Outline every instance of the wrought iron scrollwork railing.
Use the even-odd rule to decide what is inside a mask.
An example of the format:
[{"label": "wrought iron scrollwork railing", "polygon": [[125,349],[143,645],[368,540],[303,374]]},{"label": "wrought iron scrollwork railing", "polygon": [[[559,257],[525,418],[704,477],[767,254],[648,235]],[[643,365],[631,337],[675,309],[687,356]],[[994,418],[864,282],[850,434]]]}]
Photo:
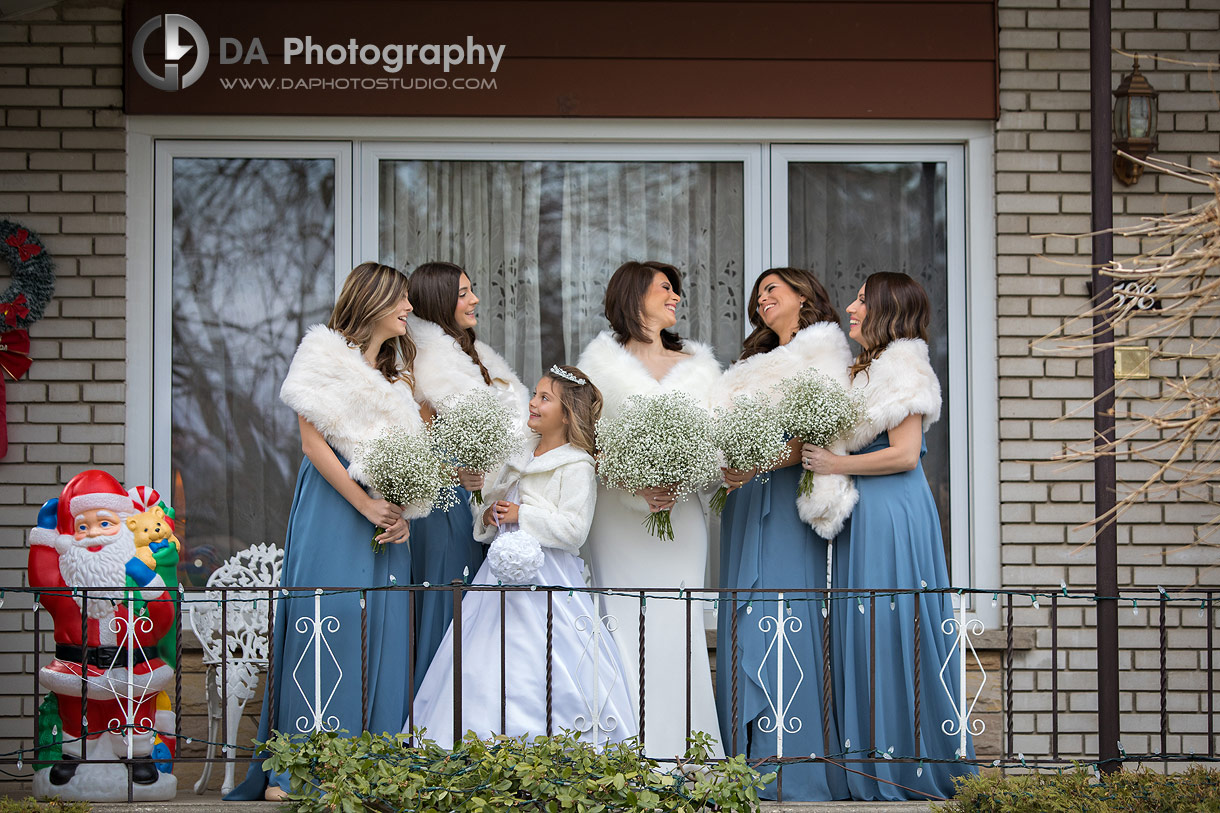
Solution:
[{"label": "wrought iron scrollwork railing", "polygon": [[[643,661],[644,643],[648,634],[647,603],[659,601],[685,602],[687,619],[699,619],[704,609],[712,609],[725,602],[750,601],[749,623],[741,623],[734,612],[729,627],[729,640],[718,643],[733,648],[728,662],[734,673],[729,683],[732,698],[721,698],[725,706],[733,710],[731,723],[724,722],[721,733],[726,750],[736,754],[745,737],[738,727],[737,646],[746,635],[762,635],[764,658],[753,674],[765,693],[767,708],[754,722],[762,732],[774,735],[776,753],[760,762],[759,769],[767,769],[768,762],[779,769],[795,761],[823,760],[840,764],[877,762],[883,760],[918,762],[930,761],[927,753],[920,753],[920,737],[915,737],[915,753],[901,754],[880,747],[874,742],[857,744],[823,754],[789,754],[784,737],[802,731],[805,727],[821,724],[827,732],[832,689],[830,651],[824,640],[814,663],[801,663],[792,644],[794,637],[807,633],[805,622],[790,613],[792,602],[810,602],[818,609],[805,617],[821,620],[822,633],[828,634],[835,613],[865,612],[871,620],[876,607],[908,597],[932,593],[949,594],[953,603],[953,615],[939,622],[937,632],[943,636],[951,656],[936,664],[939,686],[920,685],[916,677],[912,724],[917,732],[932,726],[939,734],[957,740],[956,758],[1005,768],[1034,769],[1042,767],[1060,767],[1075,761],[1089,762],[1089,755],[1076,748],[1062,748],[1061,717],[1066,713],[1060,681],[1061,641],[1060,619],[1066,608],[1078,613],[1102,600],[1115,601],[1137,614],[1145,611],[1148,625],[1157,630],[1157,647],[1143,651],[1154,654],[1151,667],[1143,655],[1139,661],[1148,669],[1156,669],[1158,679],[1153,689],[1133,689],[1156,699],[1158,731],[1141,733],[1160,749],[1124,749],[1126,761],[1215,761],[1217,744],[1215,704],[1215,628],[1217,624],[1216,590],[1185,590],[1169,591],[1159,588],[1125,591],[1121,596],[1107,597],[1084,593],[1072,593],[1065,587],[1053,592],[1042,588],[1027,589],[975,590],[952,588],[945,590],[918,589],[859,591],[839,589],[790,589],[782,591],[695,590],[681,587],[668,590],[629,588],[587,590],[597,607],[599,595],[625,596],[638,600],[637,618],[617,618],[600,611],[595,615],[578,615],[572,622],[584,646],[579,658],[589,661],[591,668],[577,670],[583,675],[592,675],[592,682],[578,687],[585,708],[571,720],[571,729],[590,735],[598,743],[613,735],[622,721],[605,713],[605,698],[614,685],[599,684],[601,643],[609,636],[618,636],[619,647],[639,647],[638,695],[640,702],[636,722],[642,731],[651,719],[645,688],[646,672],[651,666]],[[319,587],[286,588],[270,584],[232,587],[182,588],[175,598],[175,650],[182,653],[183,616],[190,614],[193,603],[225,604],[240,601],[247,605],[265,605],[252,616],[266,620],[268,627],[273,626],[277,607],[289,596],[312,601],[313,615],[301,618],[288,633],[303,636],[309,641],[302,655],[292,664],[266,663],[265,685],[281,685],[281,691],[299,692],[310,711],[309,716],[277,721],[280,727],[290,725],[295,732],[332,731],[340,727],[340,721],[327,711],[331,700],[338,691],[356,691],[351,682],[360,679],[361,715],[367,719],[369,701],[368,690],[367,594],[382,591],[409,592],[409,611],[403,622],[404,628],[413,626],[420,597],[427,591],[450,593],[456,619],[454,639],[454,729],[460,728],[462,713],[461,625],[463,597],[474,591],[498,592],[502,610],[507,595],[526,590],[537,592],[539,601],[546,604],[548,629],[554,621],[553,605],[573,590],[569,587],[476,585],[458,584],[441,586],[397,585],[354,589]],[[1183,626],[1192,609],[1198,610],[1202,635],[1190,649],[1200,667],[1193,672],[1196,678],[1190,686],[1176,688],[1196,695],[1198,710],[1207,722],[1196,732],[1200,747],[1178,749],[1171,753],[1169,737],[1179,738],[1170,730],[1171,706],[1170,632]],[[1017,736],[1029,737],[1017,729],[1017,718],[1021,711],[1020,692],[1014,682],[1017,673],[1033,673],[1034,685],[1050,687],[1049,711],[1050,730],[1037,732],[1046,739],[1043,753],[1033,753],[1029,748],[1018,748]],[[177,716],[173,731],[161,732],[176,739],[180,746],[175,762],[242,765],[254,759],[250,743],[223,741],[210,743],[222,749],[222,756],[197,756],[189,745],[208,745],[209,740],[198,720],[191,720],[192,730],[185,733],[183,717]],[[326,608],[328,595],[359,593],[362,658],[356,672],[351,664],[340,664],[331,647],[331,636],[354,635],[357,631],[345,628]],[[129,669],[125,681],[107,681],[106,689],[127,713],[109,722],[109,730],[130,740],[129,732],[153,728],[153,719],[137,719],[136,710],[147,697],[147,692]],[[1044,666],[1039,666],[1036,658],[1024,658],[1031,663],[1018,664],[1013,634],[1018,613],[1039,612],[1038,629],[1049,630],[1049,658]],[[1003,622],[1005,636],[999,658],[990,661],[1001,674],[989,674],[975,643],[984,632],[982,621],[970,612],[971,602],[985,602],[990,598]],[[1001,722],[998,753],[980,753],[974,760],[967,760],[969,739],[983,735],[986,729],[979,706],[987,687],[998,681],[1001,702],[998,715],[992,712]],[[9,611],[13,611],[13,593],[29,595],[34,616],[30,653],[38,667],[49,661],[38,604],[38,590],[10,590]],[[143,656],[134,625],[118,625],[110,631],[116,636],[115,659],[125,654],[127,664],[139,661]],[[798,692],[814,690],[810,675],[822,674],[820,702],[801,706],[820,709],[820,720],[808,719],[808,712],[795,714],[793,704]],[[927,692],[944,692],[952,703],[954,715],[945,720],[924,720]],[[35,752],[31,746],[0,755],[0,763],[8,766],[10,775],[27,776]],[[83,607],[82,617],[87,618],[89,602],[112,601],[124,588],[98,588],[73,594]],[[182,708],[182,671],[193,668],[179,656],[179,674],[173,685],[171,701],[174,708]],[[917,660],[916,675],[921,671],[917,662],[924,654],[920,619],[917,609],[911,657]],[[88,737],[86,715],[91,679],[82,674],[81,709],[84,736]],[[691,695],[690,650],[701,643],[688,641],[686,687],[687,721],[690,717]],[[499,664],[485,664],[488,669],[499,668],[502,688],[511,668],[505,661],[503,644]],[[218,711],[226,714],[228,693],[234,689],[223,680],[216,681],[223,695]],[[553,674],[547,667],[546,704],[550,709]],[[414,674],[407,674],[408,709],[413,703]],[[34,676],[32,693],[35,709],[43,692]],[[869,685],[870,711],[876,707],[876,686]],[[274,688],[268,689],[263,701],[275,707]],[[408,653],[409,670],[415,670],[413,652]],[[414,636],[406,635],[407,647],[414,648]],[[280,673],[289,679],[276,681],[271,678]],[[230,729],[226,723],[218,729],[227,733]],[[215,651],[228,654],[230,650],[222,647]],[[500,697],[502,726],[504,702]],[[478,657],[480,653],[466,653],[467,657]],[[1170,613],[1177,619],[1171,626]],[[548,634],[548,661],[551,654]],[[127,758],[132,756],[129,744]]]}]

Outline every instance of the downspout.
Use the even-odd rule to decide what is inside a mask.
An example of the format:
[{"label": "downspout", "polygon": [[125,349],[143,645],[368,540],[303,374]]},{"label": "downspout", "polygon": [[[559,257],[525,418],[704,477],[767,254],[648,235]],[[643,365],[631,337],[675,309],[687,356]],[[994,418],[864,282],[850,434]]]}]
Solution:
[{"label": "downspout", "polygon": [[[1097,607],[1098,761],[1103,772],[1119,771],[1119,702],[1117,545],[1116,524],[1112,513],[1116,498],[1116,462],[1113,445],[1115,437],[1113,327],[1107,322],[1107,312],[1097,308],[1094,312],[1093,365],[1095,455],[1094,466],[1095,518],[1107,518],[1096,527],[1095,556]],[[1092,287],[1094,307],[1110,301],[1114,279],[1100,272],[1113,260],[1113,199],[1111,77],[1111,0],[1090,0],[1091,187],[1092,197]]]}]

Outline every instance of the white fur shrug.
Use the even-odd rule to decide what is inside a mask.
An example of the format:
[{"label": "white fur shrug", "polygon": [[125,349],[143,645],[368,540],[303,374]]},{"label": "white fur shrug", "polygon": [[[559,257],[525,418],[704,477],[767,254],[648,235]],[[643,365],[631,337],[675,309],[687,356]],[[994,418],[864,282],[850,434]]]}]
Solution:
[{"label": "white fur shrug", "polygon": [[721,376],[720,367],[709,345],[685,339],[683,351],[689,358],[677,361],[664,378],[657,382],[642,363],[616,340],[611,332],[605,330],[592,340],[583,351],[577,363],[578,367],[587,374],[603,395],[603,417],[616,418],[627,398],[633,395],[655,395],[675,391],[685,391],[706,409],[710,409],[715,388]]},{"label": "white fur shrug", "polygon": [[349,473],[358,482],[365,483],[355,452],[360,443],[371,440],[389,426],[402,426],[414,431],[422,430],[423,425],[411,386],[405,379],[391,383],[365,361],[359,349],[349,344],[341,334],[321,324],[308,328],[294,356],[280,391],[281,400],[313,425],[336,451],[350,460]]},{"label": "white fur shrug", "polygon": [[408,332],[418,351],[414,362],[415,396],[420,403],[427,403],[435,409],[447,398],[485,387],[491,390],[516,416],[519,433],[525,437],[528,413],[529,391],[503,357],[485,343],[476,340],[475,349],[493,381],[490,386],[486,384],[477,365],[461,348],[457,341],[450,336],[436,323],[415,317],[407,319]]},{"label": "white fur shrug", "polygon": [[[849,386],[848,373],[851,357],[846,338],[837,324],[822,322],[804,328],[787,344],[737,362],[726,371],[717,390],[716,406],[727,407],[734,397],[745,394],[769,394],[777,401],[780,393],[771,389],[784,379],[807,369],[817,370],[845,388]],[[797,497],[796,504],[800,518],[826,539],[832,539],[842,527],[859,497],[851,478],[845,475],[815,475],[812,494]],[[831,451],[842,454],[846,449],[846,442],[840,441],[832,446]]]},{"label": "white fur shrug", "polygon": [[[500,470],[484,489],[485,506],[505,497],[514,483],[518,484],[519,529],[535,537],[542,546],[556,548],[577,555],[588,534],[596,502],[597,493],[593,458],[586,452],[568,443],[539,455],[534,455],[539,439],[535,437]],[[491,542],[498,531],[497,526],[483,524],[483,511],[475,511],[474,537],[483,542]]]},{"label": "white fur shrug", "polygon": [[850,451],[857,451],[865,447],[880,434],[894,428],[911,414],[922,414],[924,431],[939,418],[942,404],[940,386],[930,363],[928,346],[924,341],[917,339],[900,339],[891,342],[866,371],[857,374],[852,382],[852,389],[862,396],[866,414],[865,418],[848,437],[847,446]]},{"label": "white fur shrug", "polygon": [[[721,370],[710,346],[687,339],[682,350],[689,358],[677,361],[663,379],[657,381],[642,363],[615,339],[611,332],[604,331],[592,340],[582,352],[577,365],[601,391],[604,399],[602,417],[613,419],[619,414],[625,401],[632,395],[656,395],[676,391],[687,392],[702,408],[710,410],[717,385],[721,377]],[[646,501],[628,492],[612,489],[627,507],[639,513],[648,513]]]}]

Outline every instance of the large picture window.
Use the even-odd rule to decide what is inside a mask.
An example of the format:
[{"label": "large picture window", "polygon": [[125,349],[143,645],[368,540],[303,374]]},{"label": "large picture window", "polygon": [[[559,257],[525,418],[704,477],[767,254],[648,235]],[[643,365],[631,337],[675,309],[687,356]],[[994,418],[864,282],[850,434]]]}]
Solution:
[{"label": "large picture window", "polygon": [[[557,123],[521,122],[486,127],[476,141],[444,140],[436,127],[416,139],[385,129],[365,139],[235,142],[227,128],[210,141],[158,140],[155,133],[133,133],[132,182],[146,176],[154,195],[132,199],[133,223],[147,204],[148,251],[133,231],[129,383],[128,478],[151,483],[171,498],[185,520],[185,577],[198,581],[233,551],[260,541],[281,544],[301,447],[293,414],[278,401],[278,387],[306,325],[326,320],[339,284],[356,261],[376,258],[407,271],[428,260],[448,260],[466,268],[482,301],[478,331],[530,384],[552,363],[573,360],[605,323],[601,305],[605,284],[616,267],[628,259],[669,261],[680,268],[686,284],[678,328],[682,335],[711,344],[724,366],[736,359],[747,327],[745,298],[762,269],[782,265],[808,266],[823,280],[840,312],[872,270],[902,270],[921,280],[932,301],[931,352],[945,396],[941,421],[928,433],[925,465],[940,511],[954,584],[994,583],[998,575],[994,353],[994,247],[989,229],[991,134],[984,127],[928,125],[929,143],[901,142],[912,130],[835,128],[838,138],[794,143],[768,141],[768,124],[735,127],[744,141],[678,140],[675,134],[707,132],[697,124],[606,123],[596,133],[620,135],[617,141],[592,142],[588,128],[560,142]],[[317,123],[315,137],[338,132]]]}]

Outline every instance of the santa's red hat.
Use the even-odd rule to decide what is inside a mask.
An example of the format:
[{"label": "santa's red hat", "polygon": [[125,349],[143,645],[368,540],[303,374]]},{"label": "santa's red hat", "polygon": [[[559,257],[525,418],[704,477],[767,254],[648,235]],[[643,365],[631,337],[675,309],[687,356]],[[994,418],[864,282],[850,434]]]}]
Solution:
[{"label": "santa's red hat", "polygon": [[78,474],[67,483],[61,493],[58,508],[58,531],[62,534],[72,534],[74,530],[74,518],[88,510],[104,509],[113,512],[121,519],[136,513],[133,501],[127,490],[111,475],[101,470],[87,470]]}]

